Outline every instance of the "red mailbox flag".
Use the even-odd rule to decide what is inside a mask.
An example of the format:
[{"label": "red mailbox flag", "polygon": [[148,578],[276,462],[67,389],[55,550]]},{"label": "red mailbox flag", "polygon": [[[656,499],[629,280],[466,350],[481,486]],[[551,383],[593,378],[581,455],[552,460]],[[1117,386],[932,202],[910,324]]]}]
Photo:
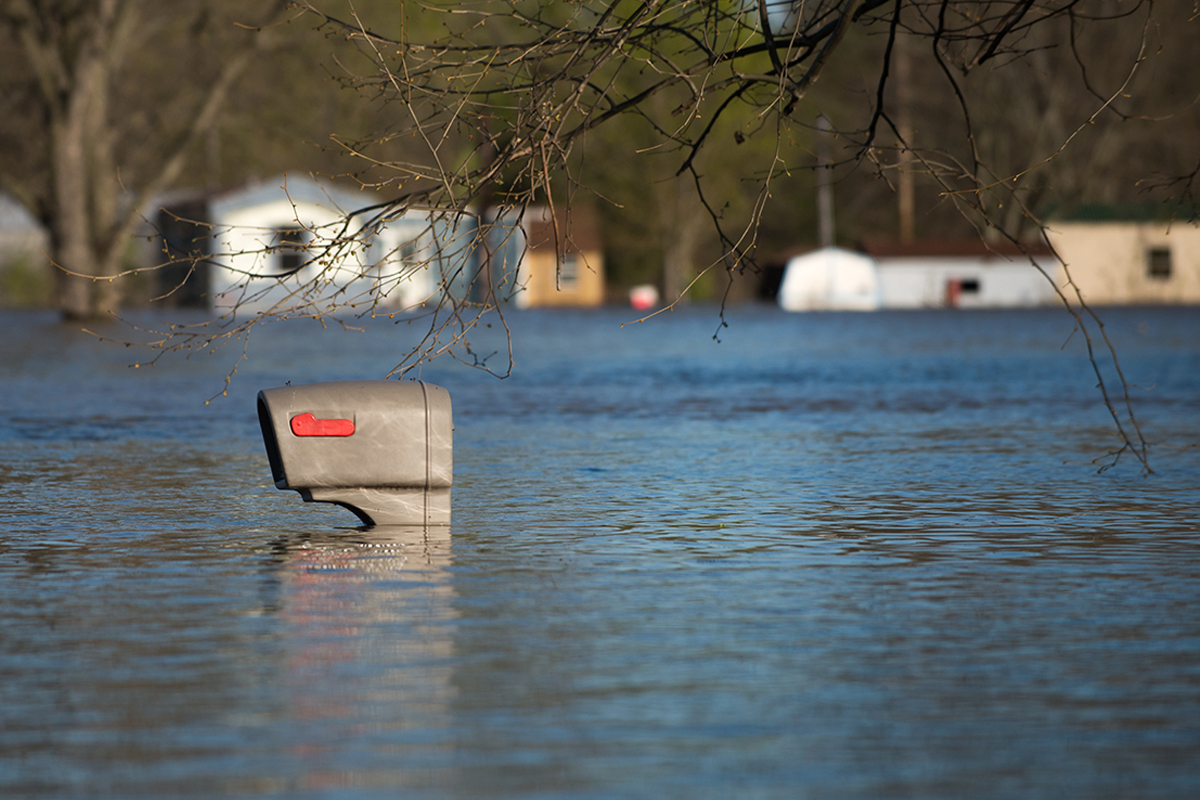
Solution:
[{"label": "red mailbox flag", "polygon": [[347,437],[353,435],[355,428],[354,420],[344,419],[318,419],[311,413],[304,413],[291,418],[290,425],[293,434],[299,437]]}]

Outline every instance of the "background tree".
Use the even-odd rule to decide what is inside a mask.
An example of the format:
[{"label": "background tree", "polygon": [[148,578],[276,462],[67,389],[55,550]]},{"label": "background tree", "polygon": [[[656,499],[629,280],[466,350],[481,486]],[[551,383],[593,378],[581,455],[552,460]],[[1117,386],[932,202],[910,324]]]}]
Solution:
[{"label": "background tree", "polygon": [[82,319],[119,306],[121,283],[115,279],[122,271],[131,240],[149,200],[178,181],[194,151],[214,125],[236,81],[264,42],[256,28],[276,19],[284,4],[275,0],[236,3],[220,0],[183,4],[166,4],[145,0],[5,0],[0,8],[0,49],[4,63],[3,119],[0,128],[5,154],[0,166],[0,185],[20,198],[46,226],[57,271],[57,297],[64,316]]},{"label": "background tree", "polygon": [[[969,221],[993,234],[1025,239],[1039,239],[1041,221],[1080,204],[1121,204],[1188,200],[1163,188],[1154,176],[1180,175],[1194,169],[1200,114],[1195,102],[1200,85],[1188,65],[1195,10],[1191,3],[1171,2],[1152,4],[1096,0],[1071,4],[1024,31],[1015,23],[1012,53],[990,53],[972,43],[940,45],[936,58],[916,61],[909,109],[917,127],[908,144],[926,156],[926,210],[937,200],[976,195],[981,208],[967,213]],[[916,33],[927,41],[940,42],[936,24],[926,17],[911,21]],[[939,222],[930,220],[935,232],[961,219],[954,213]],[[894,171],[898,159],[885,154],[881,161]],[[903,112],[898,84],[891,103]]]}]

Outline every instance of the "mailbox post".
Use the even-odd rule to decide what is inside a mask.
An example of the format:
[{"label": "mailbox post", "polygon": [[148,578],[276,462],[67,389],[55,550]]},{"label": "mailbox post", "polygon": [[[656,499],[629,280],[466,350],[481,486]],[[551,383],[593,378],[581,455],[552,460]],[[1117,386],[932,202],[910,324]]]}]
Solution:
[{"label": "mailbox post", "polygon": [[449,394],[444,388],[421,382],[375,381],[343,381],[266,389],[258,393],[258,416],[276,488],[298,491],[305,502],[330,502],[352,510],[366,525],[445,525],[450,523],[450,493],[452,481],[452,412]]}]

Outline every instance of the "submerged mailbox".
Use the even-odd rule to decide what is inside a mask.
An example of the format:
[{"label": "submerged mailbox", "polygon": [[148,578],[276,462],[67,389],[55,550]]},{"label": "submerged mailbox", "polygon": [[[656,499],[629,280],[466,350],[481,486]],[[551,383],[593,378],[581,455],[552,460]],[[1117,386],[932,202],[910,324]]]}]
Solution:
[{"label": "submerged mailbox", "polygon": [[421,382],[373,381],[345,381],[266,389],[258,393],[258,415],[276,488],[297,490],[305,501],[334,503],[350,509],[367,525],[433,525],[450,523],[450,493],[452,481],[452,419],[450,395],[444,388]]}]

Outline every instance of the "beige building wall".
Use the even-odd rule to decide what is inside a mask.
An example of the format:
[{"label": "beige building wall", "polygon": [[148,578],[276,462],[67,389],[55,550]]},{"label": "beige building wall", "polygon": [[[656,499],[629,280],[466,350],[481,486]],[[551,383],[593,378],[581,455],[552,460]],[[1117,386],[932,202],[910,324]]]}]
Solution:
[{"label": "beige building wall", "polygon": [[[528,210],[525,218],[526,248],[522,258],[517,281],[522,288],[514,297],[519,307],[591,307],[603,305],[605,297],[604,260],[595,216],[582,208],[560,215],[556,223],[547,208]],[[563,256],[560,276],[558,263],[555,257],[556,249],[561,249]]]},{"label": "beige building wall", "polygon": [[561,278],[557,274],[557,266],[553,248],[531,248],[527,251],[522,268],[525,279],[521,302],[524,307],[592,307],[604,304],[605,288],[602,254],[598,250],[582,251],[569,251],[564,255]]},{"label": "beige building wall", "polygon": [[1095,304],[1200,304],[1200,225],[1177,222],[1058,222],[1052,224],[1047,232],[1048,238],[1063,260],[1087,302]]}]

